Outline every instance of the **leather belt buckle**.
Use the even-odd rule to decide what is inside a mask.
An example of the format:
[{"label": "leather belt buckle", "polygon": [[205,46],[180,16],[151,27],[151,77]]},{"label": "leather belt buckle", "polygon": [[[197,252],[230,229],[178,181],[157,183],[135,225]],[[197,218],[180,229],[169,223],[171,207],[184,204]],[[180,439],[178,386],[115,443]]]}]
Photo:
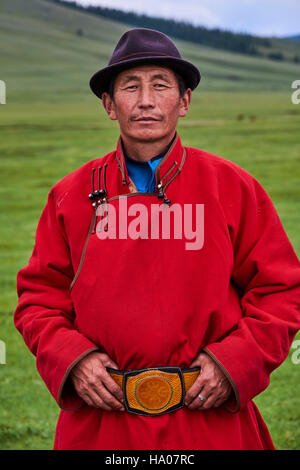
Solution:
[{"label": "leather belt buckle", "polygon": [[169,366],[165,367],[159,367],[133,370],[124,372],[123,387],[125,406],[128,412],[141,415],[149,415],[154,416],[163,414],[174,411],[184,406],[185,387],[181,369],[178,367]]}]

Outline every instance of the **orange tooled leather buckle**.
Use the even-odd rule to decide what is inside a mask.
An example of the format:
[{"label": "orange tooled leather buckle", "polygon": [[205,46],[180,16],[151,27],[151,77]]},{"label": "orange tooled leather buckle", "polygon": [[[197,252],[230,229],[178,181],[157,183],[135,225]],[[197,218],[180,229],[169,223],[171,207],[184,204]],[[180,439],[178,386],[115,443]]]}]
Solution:
[{"label": "orange tooled leather buckle", "polygon": [[168,367],[140,369],[124,372],[123,388],[126,411],[137,414],[144,415],[159,415],[177,410],[184,406],[184,382],[181,369],[177,367],[166,366]]}]

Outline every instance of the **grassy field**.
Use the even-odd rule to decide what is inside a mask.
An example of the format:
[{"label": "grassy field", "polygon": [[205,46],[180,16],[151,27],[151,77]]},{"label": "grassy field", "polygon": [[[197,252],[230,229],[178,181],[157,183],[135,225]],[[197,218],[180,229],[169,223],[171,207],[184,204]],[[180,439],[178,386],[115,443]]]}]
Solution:
[{"label": "grassy field", "polygon": [[[17,301],[15,282],[17,271],[27,263],[33,247],[36,226],[51,186],[66,174],[92,159],[105,154],[114,147],[118,136],[118,126],[106,118],[100,102],[88,90],[88,80],[92,73],[106,62],[116,40],[127,27],[35,0],[26,1],[26,11],[21,0],[0,0],[0,34],[1,60],[0,79],[7,83],[7,104],[0,106],[0,338],[6,345],[6,365],[0,365],[0,449],[52,449],[55,425],[59,409],[35,370],[35,359],[28,351],[13,324],[13,314]],[[296,252],[300,255],[300,141],[299,137],[300,117],[300,106],[291,103],[291,82],[300,78],[299,66],[246,57],[178,42],[181,51],[198,65],[203,74],[203,81],[194,96],[189,116],[180,121],[178,129],[185,145],[198,147],[236,162],[256,177],[271,196]],[[272,374],[270,387],[255,400],[270,430],[276,447],[282,449],[300,449],[299,365],[292,363],[292,348],[290,355],[281,367]],[[79,26],[84,30],[84,37],[78,37],[75,32]]]}]

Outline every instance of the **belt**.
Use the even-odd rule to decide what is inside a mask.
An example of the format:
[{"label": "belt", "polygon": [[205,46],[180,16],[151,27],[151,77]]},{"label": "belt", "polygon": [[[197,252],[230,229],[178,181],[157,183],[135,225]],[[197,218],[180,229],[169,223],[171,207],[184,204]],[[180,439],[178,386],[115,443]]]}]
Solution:
[{"label": "belt", "polygon": [[107,370],[116,383],[122,388],[124,396],[124,404],[127,411],[135,414],[156,416],[174,411],[184,406],[184,399],[186,391],[191,387],[197,378],[200,372],[200,367],[186,369],[182,369],[178,367],[168,366],[123,371],[109,368]]}]

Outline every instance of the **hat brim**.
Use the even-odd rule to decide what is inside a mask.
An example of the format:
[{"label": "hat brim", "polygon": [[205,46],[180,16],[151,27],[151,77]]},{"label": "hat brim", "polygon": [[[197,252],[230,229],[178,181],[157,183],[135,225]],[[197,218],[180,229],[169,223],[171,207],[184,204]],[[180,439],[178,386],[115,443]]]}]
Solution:
[{"label": "hat brim", "polygon": [[112,77],[124,70],[140,65],[155,64],[162,66],[168,67],[181,75],[184,80],[187,87],[193,90],[197,87],[201,79],[201,75],[198,69],[191,63],[182,59],[165,56],[150,56],[152,57],[136,58],[132,58],[122,61],[122,63],[117,63],[106,67],[96,72],[90,79],[90,87],[93,92],[98,98],[102,99],[102,94],[108,91],[110,82]]}]

